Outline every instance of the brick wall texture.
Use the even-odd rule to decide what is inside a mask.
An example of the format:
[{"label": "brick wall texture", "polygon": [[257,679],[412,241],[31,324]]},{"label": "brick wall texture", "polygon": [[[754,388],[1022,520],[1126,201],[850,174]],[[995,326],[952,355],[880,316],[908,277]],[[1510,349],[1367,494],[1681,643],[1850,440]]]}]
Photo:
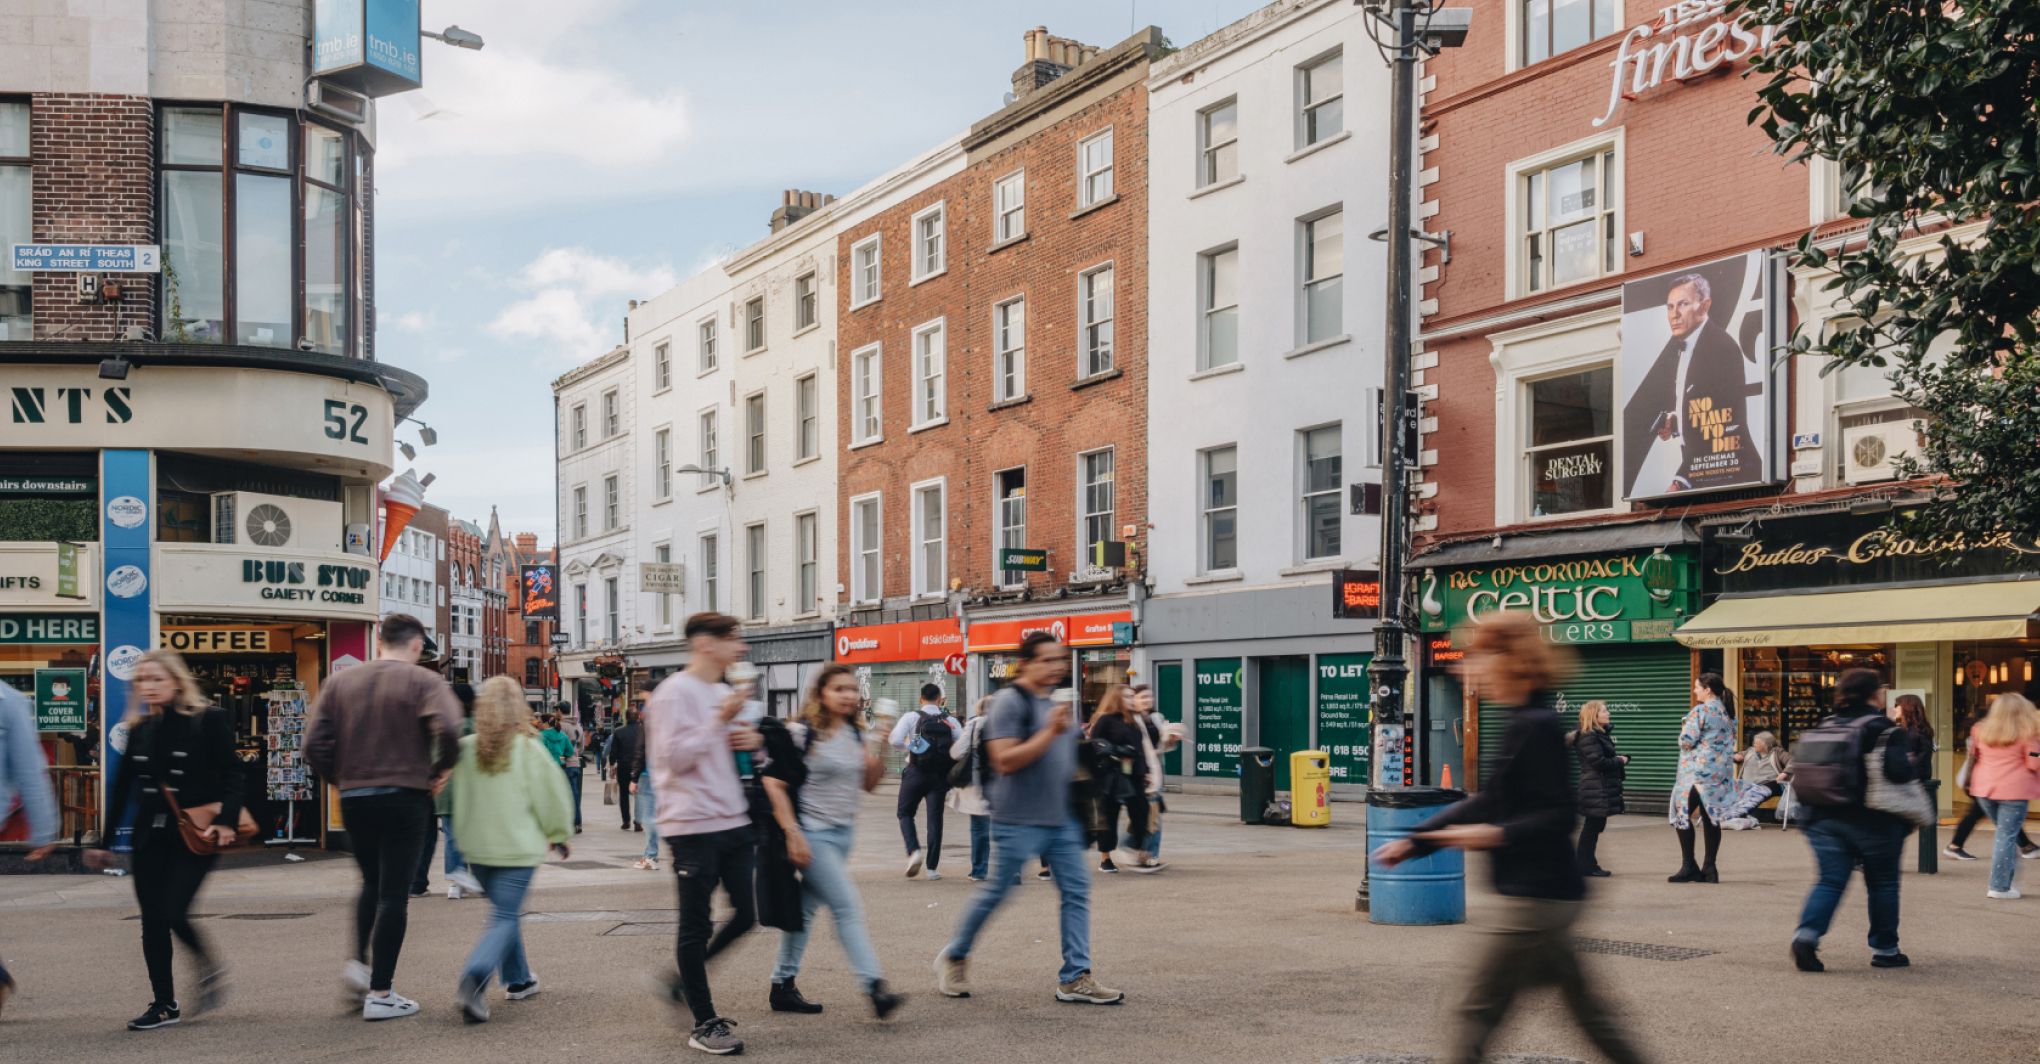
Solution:
[{"label": "brick wall texture", "polygon": [[[153,105],[147,97],[88,94],[45,94],[32,97],[30,127],[33,240],[154,244],[155,184],[153,178],[154,136]],[[122,325],[139,324],[155,331],[155,275],[119,275],[123,298],[117,303],[79,303],[73,273],[37,273],[33,298],[34,332],[36,339],[76,341],[112,341],[121,339]]]}]

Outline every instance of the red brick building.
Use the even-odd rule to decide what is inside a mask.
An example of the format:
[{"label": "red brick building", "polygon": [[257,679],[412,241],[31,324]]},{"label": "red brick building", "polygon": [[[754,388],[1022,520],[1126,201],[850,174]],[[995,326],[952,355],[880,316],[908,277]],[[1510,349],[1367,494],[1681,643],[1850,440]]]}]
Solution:
[{"label": "red brick building", "polygon": [[537,536],[532,533],[518,533],[506,539],[492,517],[491,542],[501,544],[505,564],[501,582],[505,595],[506,673],[522,682],[528,699],[542,706],[550,706],[558,698],[557,677],[552,636],[557,629],[556,621],[527,619],[522,612],[521,568],[525,565],[558,563],[555,549],[539,549]]}]

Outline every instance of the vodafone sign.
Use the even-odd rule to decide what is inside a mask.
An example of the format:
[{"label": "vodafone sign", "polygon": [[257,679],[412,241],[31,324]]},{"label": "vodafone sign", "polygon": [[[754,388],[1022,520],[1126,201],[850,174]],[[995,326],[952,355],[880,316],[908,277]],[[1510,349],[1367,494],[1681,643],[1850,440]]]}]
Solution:
[{"label": "vodafone sign", "polygon": [[1700,76],[1770,50],[1776,43],[1778,27],[1749,25],[1726,11],[1726,0],[1683,0],[1661,9],[1656,19],[1629,29],[1611,63],[1612,79],[1605,113],[1591,123],[1598,128],[1609,122],[1622,101],[1660,86],[1668,75],[1678,82]]}]

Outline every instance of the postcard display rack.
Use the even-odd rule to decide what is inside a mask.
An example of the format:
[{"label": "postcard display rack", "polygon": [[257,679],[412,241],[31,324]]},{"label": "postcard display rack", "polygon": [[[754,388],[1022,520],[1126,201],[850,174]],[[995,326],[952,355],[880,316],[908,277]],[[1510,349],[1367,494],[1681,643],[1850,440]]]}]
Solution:
[{"label": "postcard display rack", "polygon": [[267,703],[267,732],[265,739],[267,754],[267,792],[269,800],[280,804],[276,835],[267,841],[271,845],[315,844],[316,837],[298,837],[301,823],[308,830],[316,830],[318,819],[314,811],[300,818],[299,807],[313,802],[315,791],[302,753],[307,709],[306,691],[300,681],[285,681],[279,683],[263,696]]}]

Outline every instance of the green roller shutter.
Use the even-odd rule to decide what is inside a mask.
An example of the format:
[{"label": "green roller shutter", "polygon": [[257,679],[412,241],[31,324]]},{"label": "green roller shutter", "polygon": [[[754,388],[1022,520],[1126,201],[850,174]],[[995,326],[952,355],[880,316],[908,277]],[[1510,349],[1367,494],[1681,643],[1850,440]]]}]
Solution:
[{"label": "green roller shutter", "polygon": [[[1690,651],[1672,642],[1579,648],[1577,676],[1558,691],[1558,710],[1567,731],[1575,727],[1580,705],[1596,698],[1609,704],[1618,751],[1631,757],[1625,778],[1625,798],[1630,812],[1660,812],[1666,807],[1677,769],[1679,727],[1690,706]],[[1483,702],[1480,712],[1480,772],[1483,786],[1498,754],[1507,711]]]}]

